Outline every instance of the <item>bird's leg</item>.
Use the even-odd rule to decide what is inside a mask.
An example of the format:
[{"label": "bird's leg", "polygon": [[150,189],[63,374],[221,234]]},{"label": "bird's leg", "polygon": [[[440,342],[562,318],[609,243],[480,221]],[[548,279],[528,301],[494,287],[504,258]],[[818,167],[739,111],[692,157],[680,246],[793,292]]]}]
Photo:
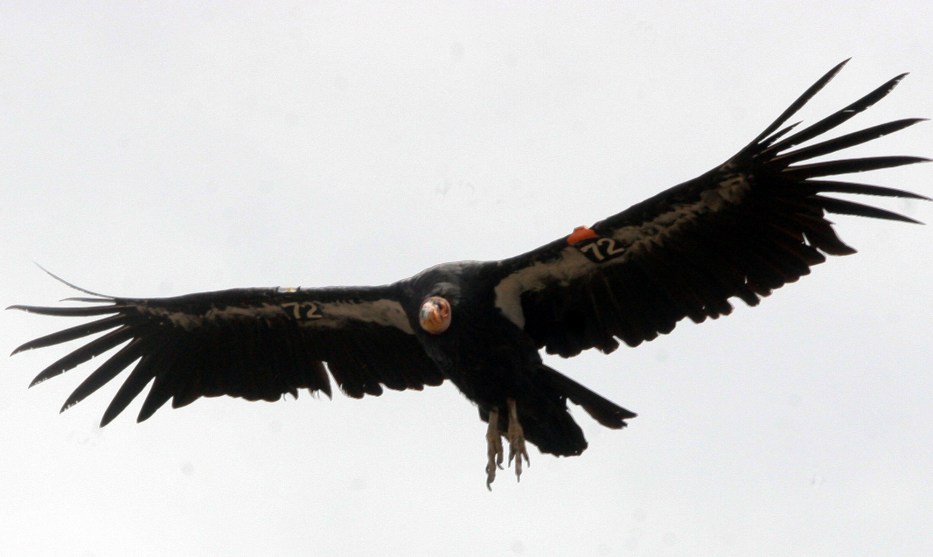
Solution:
[{"label": "bird's leg", "polygon": [[516,400],[509,398],[507,401],[509,412],[509,420],[507,433],[509,442],[509,465],[511,465],[513,459],[515,459],[515,472],[517,481],[520,481],[523,465],[523,457],[526,464],[530,465],[530,461],[528,453],[525,447],[525,440],[523,430],[518,418]]},{"label": "bird's leg", "polygon": [[487,478],[486,483],[487,489],[491,490],[491,484],[495,479],[497,468],[502,468],[503,456],[503,448],[501,440],[501,433],[499,427],[499,413],[497,408],[494,408],[489,411],[488,420],[488,426],[486,435],[487,445],[487,455],[488,459],[486,468]]}]

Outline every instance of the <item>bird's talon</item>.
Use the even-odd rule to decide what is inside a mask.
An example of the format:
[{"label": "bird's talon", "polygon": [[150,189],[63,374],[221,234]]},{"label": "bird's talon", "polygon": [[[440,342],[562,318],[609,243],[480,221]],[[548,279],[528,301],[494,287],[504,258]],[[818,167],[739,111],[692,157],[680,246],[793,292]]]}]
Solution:
[{"label": "bird's talon", "polygon": [[489,411],[488,422],[488,426],[486,435],[487,445],[486,486],[491,492],[491,485],[495,479],[497,469],[502,469],[502,465],[504,454],[499,427],[498,409],[494,409]]},{"label": "bird's talon", "polygon": [[509,463],[510,467],[515,460],[515,473],[518,482],[523,470],[523,459],[525,464],[530,465],[530,459],[525,444],[523,429],[518,418],[516,403],[513,399],[508,399],[509,415],[508,435],[509,443]]}]

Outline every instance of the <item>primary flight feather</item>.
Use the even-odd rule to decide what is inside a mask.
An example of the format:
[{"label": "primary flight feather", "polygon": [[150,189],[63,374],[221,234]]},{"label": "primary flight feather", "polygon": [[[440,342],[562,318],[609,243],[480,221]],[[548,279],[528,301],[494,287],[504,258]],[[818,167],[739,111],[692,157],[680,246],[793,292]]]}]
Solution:
[{"label": "primary flight feather", "polygon": [[173,407],[185,406],[200,397],[226,395],[255,400],[274,400],[303,388],[331,395],[331,379],[351,398],[382,394],[383,388],[420,390],[449,380],[474,403],[487,423],[487,487],[503,462],[503,435],[518,476],[527,460],[526,440],[547,454],[579,455],[588,444],[567,409],[569,399],[606,427],[621,428],[635,415],[543,364],[539,350],[570,357],[592,347],[610,353],[622,342],[632,346],[670,332],[684,317],[699,322],[731,313],[733,297],[753,306],[774,290],[805,275],[828,256],[855,253],[835,234],[827,212],[910,222],[914,220],[886,210],[831,196],[836,193],[927,199],[902,190],[837,180],[834,176],[923,162],[920,157],[888,156],[812,161],[913,125],[921,119],[898,120],[808,144],[884,98],[904,76],[899,75],[848,106],[801,130],[785,123],[839,72],[845,61],[825,74],[746,147],[717,168],[590,226],[581,227],[538,249],[502,261],[446,263],[389,285],[373,287],[238,289],[165,298],[110,297],[87,291],[77,307],[11,306],[42,315],[95,318],[88,322],[24,343],[14,353],[98,335],[39,372],[34,385],[115,349],[71,394],[62,409],[74,405],[129,369],[100,424],[107,425],[149,386],[137,419],[142,422],[171,399]]}]

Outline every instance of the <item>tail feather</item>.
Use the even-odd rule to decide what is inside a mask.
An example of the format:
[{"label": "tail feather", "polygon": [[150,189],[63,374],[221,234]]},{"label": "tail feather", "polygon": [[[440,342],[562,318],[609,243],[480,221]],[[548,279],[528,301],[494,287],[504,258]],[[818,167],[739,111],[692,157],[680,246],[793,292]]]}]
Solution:
[{"label": "tail feather", "polygon": [[[526,441],[534,445],[543,453],[558,456],[575,456],[581,454],[588,445],[582,430],[567,410],[565,399],[557,394],[553,389],[548,389],[550,397],[526,396],[516,400],[519,417]],[[498,427],[501,432],[507,432],[509,416],[507,411],[501,409],[498,415],[499,421]],[[488,407],[480,406],[479,410],[480,418],[485,422],[489,421],[490,413]],[[537,391],[540,396],[544,391]]]},{"label": "tail feather", "polygon": [[[536,377],[535,388],[528,389],[516,399],[519,418],[527,441],[537,446],[540,452],[560,456],[573,456],[581,454],[588,446],[582,430],[568,411],[566,400],[570,401],[580,406],[594,419],[605,427],[619,429],[627,425],[625,421],[637,415],[613,403],[553,369],[542,364]],[[502,410],[499,414],[499,427],[502,432],[508,429],[508,413]],[[489,409],[480,405],[480,416],[483,421],[489,421]]]},{"label": "tail feather", "polygon": [[627,425],[626,420],[638,415],[615,404],[552,368],[542,365],[543,375],[550,382],[551,386],[565,396],[574,403],[582,407],[589,415],[603,426],[614,429],[620,429]]},{"label": "tail feather", "polygon": [[[525,439],[536,446],[543,453],[559,456],[576,456],[582,453],[588,445],[582,430],[567,410],[565,404],[551,404],[530,406],[519,398],[517,405],[520,420],[524,433]],[[503,420],[507,420],[507,412],[501,412],[500,416]],[[504,431],[507,426],[505,422],[500,424]]]}]

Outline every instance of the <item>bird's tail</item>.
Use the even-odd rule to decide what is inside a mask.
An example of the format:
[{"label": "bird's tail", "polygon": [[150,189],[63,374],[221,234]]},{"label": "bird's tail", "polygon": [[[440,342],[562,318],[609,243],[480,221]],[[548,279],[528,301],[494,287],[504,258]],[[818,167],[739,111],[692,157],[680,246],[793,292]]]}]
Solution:
[{"label": "bird's tail", "polygon": [[[541,452],[561,456],[572,456],[581,454],[587,447],[587,442],[581,429],[568,411],[566,403],[568,399],[581,407],[600,424],[617,430],[628,425],[624,421],[637,415],[620,407],[553,369],[542,364],[536,377],[535,388],[528,389],[517,400],[517,408],[526,439],[537,446]],[[500,412],[500,430],[505,431],[508,425],[506,412]],[[481,410],[480,414],[483,421],[488,421],[488,411]]]},{"label": "bird's tail", "polygon": [[591,417],[604,426],[613,429],[620,429],[626,426],[626,419],[634,418],[638,415],[619,406],[555,370],[542,364],[541,368],[544,376],[549,383],[551,387],[585,410]]}]

